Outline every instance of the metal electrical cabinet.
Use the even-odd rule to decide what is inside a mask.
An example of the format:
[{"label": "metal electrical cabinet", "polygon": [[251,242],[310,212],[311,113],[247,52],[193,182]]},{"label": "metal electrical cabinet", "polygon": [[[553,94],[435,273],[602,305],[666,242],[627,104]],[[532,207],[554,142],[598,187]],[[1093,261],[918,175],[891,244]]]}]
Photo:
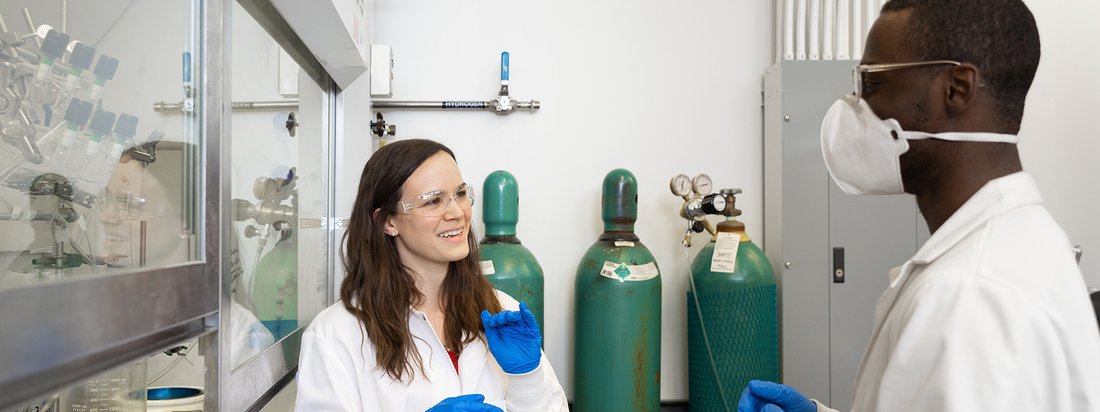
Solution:
[{"label": "metal electrical cabinet", "polygon": [[852,91],[851,71],[855,61],[784,61],[766,71],[764,80],[765,230],[764,249],[776,270],[780,293],[782,380],[806,394],[840,410],[851,408],[855,377],[873,326],[874,307],[888,283],[888,270],[905,262],[929,236],[911,195],[873,196],[853,196],[845,194],[832,181],[823,162],[820,140],[820,125],[826,111],[839,98]]}]

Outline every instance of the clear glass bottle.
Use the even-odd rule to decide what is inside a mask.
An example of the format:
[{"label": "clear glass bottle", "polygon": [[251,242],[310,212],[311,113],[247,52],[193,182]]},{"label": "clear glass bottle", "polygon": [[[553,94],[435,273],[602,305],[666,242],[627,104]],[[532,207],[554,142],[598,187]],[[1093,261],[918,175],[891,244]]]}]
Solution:
[{"label": "clear glass bottle", "polygon": [[147,360],[126,365],[106,372],[68,389],[61,393],[61,412],[144,412],[146,408],[146,388]]}]

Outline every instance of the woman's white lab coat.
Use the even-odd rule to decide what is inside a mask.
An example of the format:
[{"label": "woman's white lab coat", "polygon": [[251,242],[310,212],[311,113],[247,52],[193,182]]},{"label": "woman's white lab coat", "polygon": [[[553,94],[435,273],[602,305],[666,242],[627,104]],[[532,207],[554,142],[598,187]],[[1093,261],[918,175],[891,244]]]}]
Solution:
[{"label": "woman's white lab coat", "polygon": [[[296,411],[332,411],[425,411],[444,399],[465,394],[483,394],[487,402],[509,411],[567,411],[567,400],[552,367],[544,354],[537,369],[522,375],[505,374],[495,360],[482,339],[478,339],[466,346],[459,357],[457,373],[447,352],[423,313],[410,309],[408,321],[414,344],[422,359],[426,377],[417,369],[413,381],[396,382],[377,367],[374,349],[359,321],[343,307],[342,302],[321,311],[303,334],[299,366]],[[498,290],[497,296],[505,310],[518,310],[518,302]]]},{"label": "woman's white lab coat", "polygon": [[[1100,333],[1069,240],[1044,207],[1032,176],[1022,172],[992,180],[976,193],[926,242],[912,259],[890,273],[891,283],[876,307],[873,334],[856,379],[853,411],[1100,411]],[[833,411],[819,404],[819,411]]]}]

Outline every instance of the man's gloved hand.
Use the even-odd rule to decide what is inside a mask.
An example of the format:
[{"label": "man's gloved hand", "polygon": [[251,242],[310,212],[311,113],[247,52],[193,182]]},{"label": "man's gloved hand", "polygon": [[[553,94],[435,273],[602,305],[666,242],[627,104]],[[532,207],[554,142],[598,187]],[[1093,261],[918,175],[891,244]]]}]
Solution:
[{"label": "man's gloved hand", "polygon": [[817,405],[790,386],[766,381],[752,380],[742,393],[738,406],[738,412],[817,412]]},{"label": "man's gloved hand", "polygon": [[478,394],[468,394],[445,399],[426,411],[427,412],[503,412],[502,409],[484,402],[484,395]]},{"label": "man's gloved hand", "polygon": [[541,334],[534,316],[525,303],[521,302],[518,311],[510,311],[506,310],[491,316],[487,310],[483,310],[481,316],[489,349],[498,363],[505,372],[511,374],[521,374],[529,372],[538,367],[541,357]]}]

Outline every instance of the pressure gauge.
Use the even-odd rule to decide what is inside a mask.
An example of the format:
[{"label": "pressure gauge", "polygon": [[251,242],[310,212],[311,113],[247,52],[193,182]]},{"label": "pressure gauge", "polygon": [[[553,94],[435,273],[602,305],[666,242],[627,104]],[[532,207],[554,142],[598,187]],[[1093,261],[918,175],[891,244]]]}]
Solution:
[{"label": "pressure gauge", "polygon": [[705,174],[700,174],[693,179],[692,182],[693,189],[696,194],[702,195],[711,194],[713,187],[711,178]]},{"label": "pressure gauge", "polygon": [[689,177],[683,174],[679,174],[671,179],[670,186],[672,193],[678,196],[686,196],[690,194],[692,189],[693,184]]}]

